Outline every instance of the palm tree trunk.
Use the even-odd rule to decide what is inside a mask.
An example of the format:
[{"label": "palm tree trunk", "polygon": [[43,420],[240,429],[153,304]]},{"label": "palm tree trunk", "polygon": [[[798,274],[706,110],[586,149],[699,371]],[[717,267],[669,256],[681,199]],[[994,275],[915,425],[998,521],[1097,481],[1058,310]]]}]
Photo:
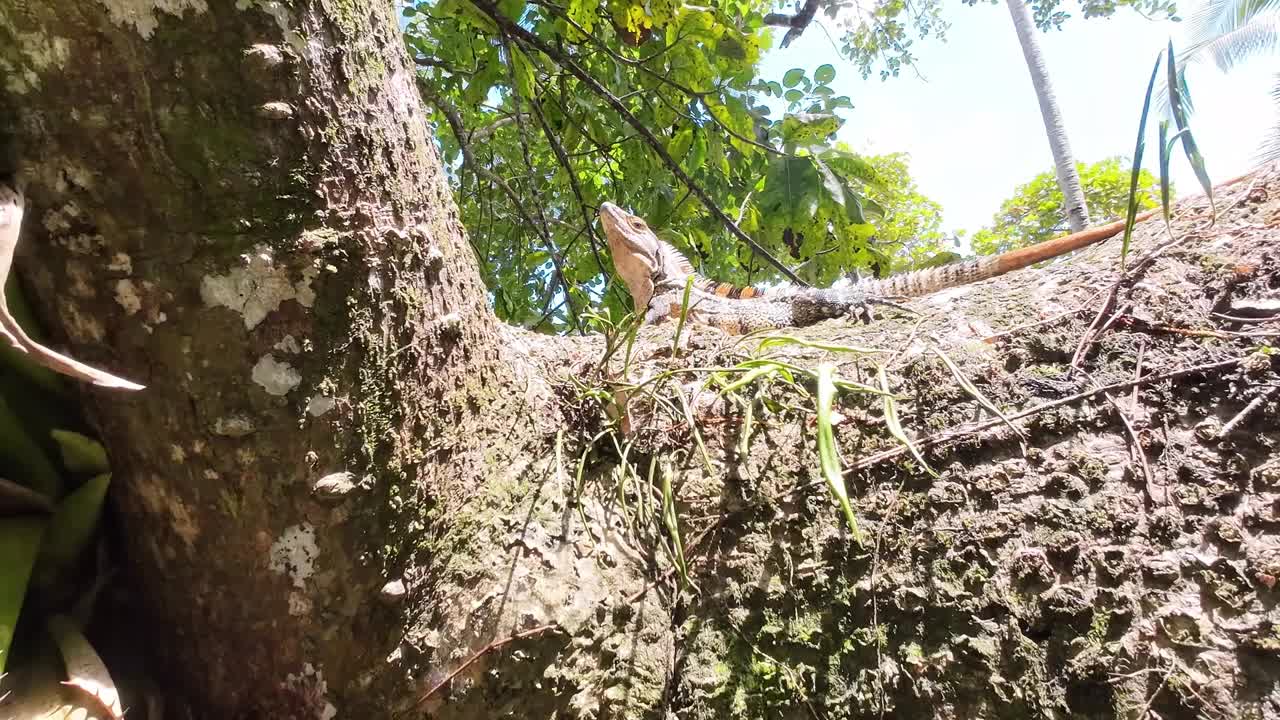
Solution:
[{"label": "palm tree trunk", "polygon": [[1074,233],[1088,227],[1090,223],[1087,206],[1082,187],[1069,145],[1061,112],[1053,93],[1044,59],[1039,46],[1029,8],[1023,0],[1006,0],[1023,52],[1040,106],[1054,160],[1059,185],[1063,193],[1070,228]]}]

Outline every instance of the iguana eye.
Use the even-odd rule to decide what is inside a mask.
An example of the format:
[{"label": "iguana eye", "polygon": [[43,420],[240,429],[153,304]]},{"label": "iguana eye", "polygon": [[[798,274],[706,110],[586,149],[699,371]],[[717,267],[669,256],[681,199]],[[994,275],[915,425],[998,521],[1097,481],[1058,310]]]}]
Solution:
[{"label": "iguana eye", "polygon": [[631,223],[633,227],[637,230],[645,230],[646,226],[645,222],[639,218],[634,218]]}]

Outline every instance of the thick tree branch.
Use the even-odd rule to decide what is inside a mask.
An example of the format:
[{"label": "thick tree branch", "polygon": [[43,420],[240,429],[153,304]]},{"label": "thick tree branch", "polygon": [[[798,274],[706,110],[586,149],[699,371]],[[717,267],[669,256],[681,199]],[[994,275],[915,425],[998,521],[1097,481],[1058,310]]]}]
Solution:
[{"label": "thick tree branch", "polygon": [[764,21],[765,25],[788,27],[788,31],[781,42],[781,47],[786,48],[791,42],[799,37],[815,17],[820,4],[820,0],[807,0],[795,15],[789,15],[778,13],[771,13],[765,16]]},{"label": "thick tree branch", "polygon": [[793,283],[805,287],[809,286],[781,262],[749,236],[720,209],[704,188],[697,184],[672,157],[655,135],[610,92],[572,59],[508,18],[489,0],[471,0],[472,4],[491,18],[505,33],[546,54],[576,77],[602,99],[641,135],[672,173],[696,195],[702,203],[735,237],[749,245],[755,253],[766,260]]}]

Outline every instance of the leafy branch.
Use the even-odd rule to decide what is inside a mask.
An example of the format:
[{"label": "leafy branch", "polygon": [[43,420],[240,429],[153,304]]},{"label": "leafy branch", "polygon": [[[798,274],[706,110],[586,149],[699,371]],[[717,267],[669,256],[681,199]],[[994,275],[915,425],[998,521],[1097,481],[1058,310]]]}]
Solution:
[{"label": "leafy branch", "polygon": [[542,52],[568,71],[608,105],[625,121],[634,128],[666,166],[671,173],[694,194],[708,211],[735,237],[750,246],[753,251],[772,265],[792,282],[802,286],[809,286],[786,266],[742,230],[718,205],[706,190],[691,178],[657,138],[620,100],[570,57],[510,19],[500,11],[496,4],[488,0],[469,0],[472,4],[493,21],[506,35]]}]

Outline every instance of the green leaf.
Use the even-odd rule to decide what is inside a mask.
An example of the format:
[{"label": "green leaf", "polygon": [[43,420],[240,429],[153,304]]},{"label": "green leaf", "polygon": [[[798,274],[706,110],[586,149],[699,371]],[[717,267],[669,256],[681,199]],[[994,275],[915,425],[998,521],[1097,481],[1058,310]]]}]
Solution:
[{"label": "green leaf", "polygon": [[814,80],[819,83],[829,83],[834,79],[836,74],[834,66],[830,64],[824,64],[815,69]]},{"label": "green leaf", "polygon": [[867,221],[863,208],[862,197],[846,185],[842,185],[843,197],[843,203],[841,203],[845,210],[845,216],[848,221],[855,225],[865,225]]},{"label": "green leaf", "polygon": [[478,61],[478,69],[467,84],[463,96],[466,103],[473,106],[485,101],[491,88],[503,77],[504,67],[495,48],[490,48]]},{"label": "green leaf", "polygon": [[845,205],[845,189],[843,184],[829,168],[816,156],[807,156],[813,163],[822,181],[822,186],[831,200],[842,207]]},{"label": "green leaf", "polygon": [[1170,210],[1169,173],[1169,160],[1173,141],[1168,138],[1168,121],[1161,119],[1158,128],[1158,158],[1161,186],[1161,195],[1162,213],[1166,227],[1171,233]]},{"label": "green leaf", "polygon": [[803,92],[793,88],[786,91],[783,97],[789,102],[796,102],[803,98]]},{"label": "green leaf", "polygon": [[685,127],[677,133],[673,139],[668,144],[668,153],[678,162],[682,161],[689,152],[693,142],[693,129],[690,127]]},{"label": "green leaf", "polygon": [[962,257],[959,253],[947,251],[935,254],[923,261],[915,265],[913,269],[926,269],[946,265],[961,259]]},{"label": "green leaf", "polygon": [[[674,563],[683,586],[687,587],[690,585],[682,540],[679,529],[674,490],[671,481],[672,471],[670,467],[664,463],[661,472],[662,502],[662,520],[669,534],[673,549],[672,553]],[[649,481],[652,486],[652,475],[655,461],[651,460]]]},{"label": "green leaf", "polygon": [[0,397],[0,471],[9,479],[55,500],[61,496],[63,489],[63,480],[44,450],[27,432],[25,419],[16,414],[5,398]]},{"label": "green leaf", "polygon": [[807,145],[822,141],[839,130],[843,122],[839,117],[829,113],[789,113],[783,118],[780,130],[780,134],[784,142],[799,145]]},{"label": "green leaf", "polygon": [[526,99],[535,99],[535,76],[534,69],[526,54],[513,44],[509,47],[512,64],[512,72],[517,92]]},{"label": "green leaf", "polygon": [[50,433],[60,450],[64,466],[73,473],[98,475],[107,472],[111,469],[105,449],[97,440],[75,432],[55,429]]},{"label": "green leaf", "polygon": [[766,176],[764,189],[758,196],[758,205],[762,213],[772,218],[794,218],[811,214],[818,202],[819,177],[813,164],[808,158],[792,156],[776,156],[771,159]]},{"label": "green leaf", "polygon": [[98,526],[106,493],[110,483],[110,474],[102,474],[91,479],[62,499],[49,519],[49,534],[41,548],[37,564],[36,581],[39,587],[49,587],[59,574],[71,569],[76,561],[92,539]]},{"label": "green leaf", "polygon": [[498,7],[500,12],[509,19],[515,21],[519,21],[524,14],[527,4],[527,0],[498,0]]},{"label": "green leaf", "polygon": [[891,392],[884,367],[877,365],[877,380],[882,392],[883,408],[886,427],[893,436],[904,445],[926,472],[933,477],[937,477],[937,473],[932,470],[918,450],[906,434],[901,424],[897,411],[896,399]]},{"label": "green leaf", "polygon": [[1171,111],[1182,138],[1184,152],[1193,168],[1196,176],[1210,202],[1215,214],[1212,186],[1203,160],[1190,130],[1187,115],[1187,110],[1184,104],[1177,72],[1176,61],[1171,39],[1168,44],[1167,56],[1168,88]]},{"label": "green leaf", "polygon": [[[0,343],[0,361],[4,366],[4,371],[6,375],[12,372],[16,380],[30,383],[42,391],[62,397],[69,395],[65,377],[42,365],[35,363],[26,352],[15,349],[8,343]],[[23,330],[33,339],[47,345],[45,333],[35,319],[18,282],[5,282],[4,293],[11,314]]]},{"label": "green leaf", "polygon": [[782,82],[783,85],[788,88],[793,88],[803,80],[806,72],[801,68],[794,68],[789,70],[784,74]]},{"label": "green leaf", "polygon": [[817,397],[816,401],[817,427],[816,445],[818,450],[820,471],[834,499],[842,512],[856,542],[861,546],[862,542],[855,516],[842,475],[841,464],[833,430],[833,403],[835,394],[834,369],[832,365],[824,362],[820,364],[817,370]]},{"label": "green leaf", "polygon": [[30,575],[41,544],[41,539],[48,524],[47,518],[32,516],[0,517],[0,576],[3,580],[0,584],[0,675],[3,674],[14,632],[27,591]]},{"label": "green leaf", "polygon": [[1145,145],[1145,137],[1147,120],[1156,79],[1162,58],[1158,53],[1151,74],[1144,98],[1138,129],[1130,178],[1130,185],[1127,203],[1126,223],[1121,245],[1121,262],[1123,266],[1130,244],[1138,209],[1138,186]]},{"label": "green leaf", "polygon": [[693,142],[688,154],[685,159],[683,165],[686,172],[692,173],[701,168],[707,156],[708,145],[705,133],[699,132],[694,134]]}]

